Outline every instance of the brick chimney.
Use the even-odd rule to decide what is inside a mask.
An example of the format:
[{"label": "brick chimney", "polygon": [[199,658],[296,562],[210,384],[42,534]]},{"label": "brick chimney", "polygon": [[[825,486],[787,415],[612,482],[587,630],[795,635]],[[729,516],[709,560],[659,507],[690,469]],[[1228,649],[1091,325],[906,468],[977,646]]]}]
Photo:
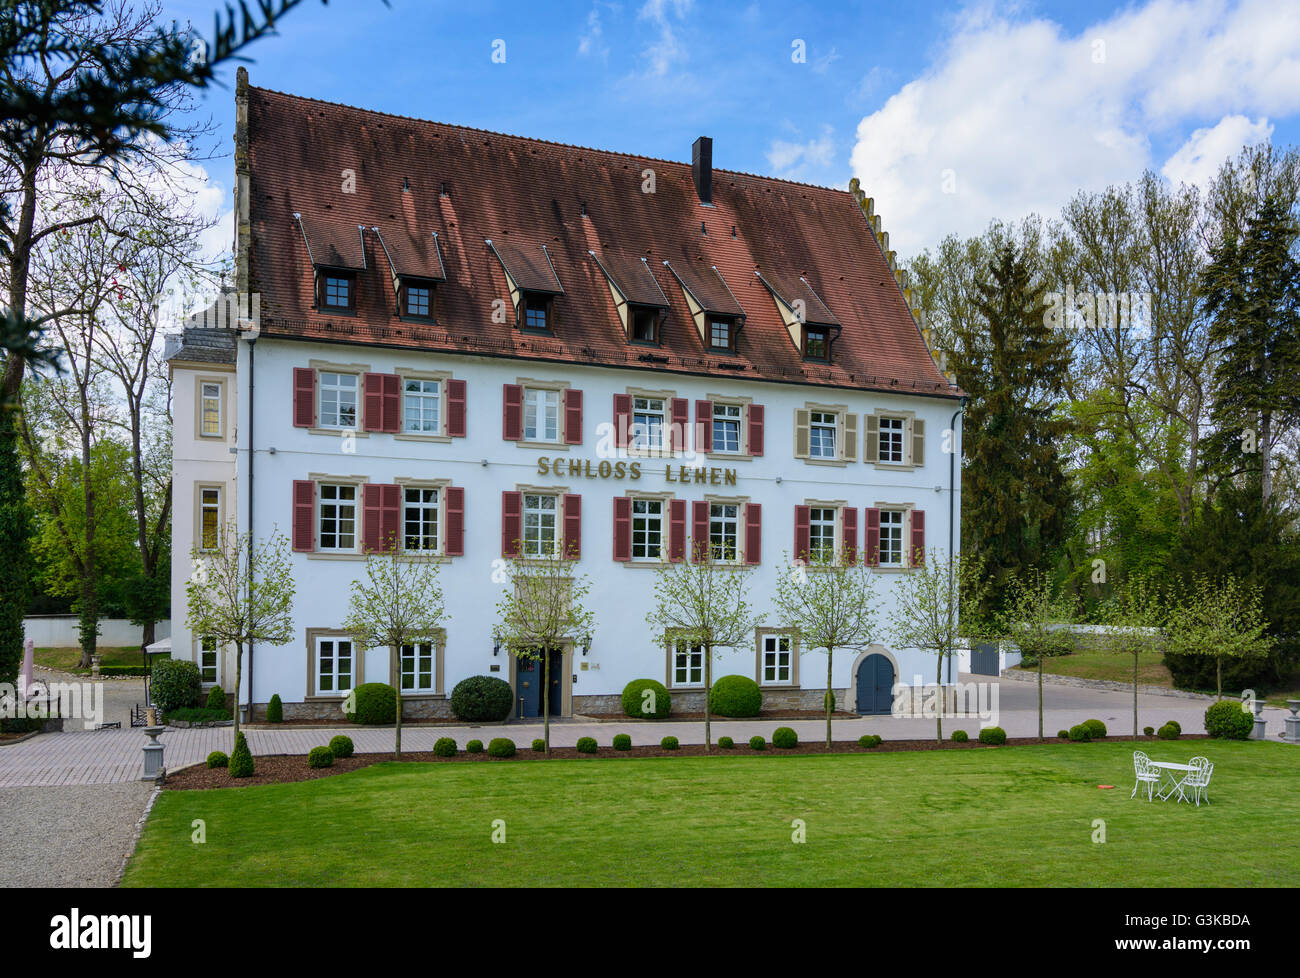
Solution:
[{"label": "brick chimney", "polygon": [[712,205],[712,138],[701,136],[694,143],[692,149],[692,169],[695,187],[701,203],[708,205]]}]

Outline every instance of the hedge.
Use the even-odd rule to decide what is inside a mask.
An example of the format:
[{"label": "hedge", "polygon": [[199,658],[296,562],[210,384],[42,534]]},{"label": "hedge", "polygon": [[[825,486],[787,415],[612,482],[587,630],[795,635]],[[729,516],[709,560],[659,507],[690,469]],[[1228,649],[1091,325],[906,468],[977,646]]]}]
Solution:
[{"label": "hedge", "polygon": [[709,706],[712,713],[721,716],[735,718],[754,717],[759,715],[762,707],[762,692],[757,682],[749,677],[737,675],[727,675],[715,681],[709,695]]},{"label": "hedge", "polygon": [[968,733],[965,730],[959,729],[954,731],[951,738],[953,742],[963,743],[969,741]]},{"label": "hedge", "polygon": [[229,764],[229,759],[228,755],[220,751],[214,751],[208,755],[206,762],[206,766],[211,769],[216,768],[228,768]]},{"label": "hedge", "polygon": [[1001,727],[996,726],[982,729],[977,737],[981,743],[992,745],[1001,745],[1005,744],[1007,737],[1005,732]]},{"label": "hedge", "polygon": [[797,734],[791,727],[779,727],[773,732],[772,741],[773,746],[782,749],[791,749],[797,746],[798,740]]},{"label": "hedge", "polygon": [[615,750],[624,751],[630,750],[632,745],[630,735],[624,734],[618,734],[613,737],[612,745]]},{"label": "hedge", "polygon": [[161,659],[153,665],[150,689],[152,703],[163,713],[182,708],[199,706],[202,695],[202,686],[197,665],[189,661],[168,658]]},{"label": "hedge", "polygon": [[1083,724],[1089,731],[1092,740],[1104,739],[1107,735],[1107,729],[1104,723],[1097,719],[1087,719]]},{"label": "hedge", "polygon": [[869,735],[862,735],[858,740],[859,746],[865,749],[871,749],[879,745],[882,741],[881,735]]},{"label": "hedge", "polygon": [[268,704],[266,711],[266,721],[269,723],[279,723],[283,722],[283,706],[279,694],[273,694]]},{"label": "hedge", "polygon": [[537,752],[544,752],[546,748],[545,740],[541,738],[537,738],[532,740],[531,747],[532,751]]},{"label": "hedge", "polygon": [[1204,716],[1204,726],[1208,735],[1217,739],[1247,740],[1254,728],[1254,716],[1244,709],[1242,704],[1233,700],[1223,700],[1210,705],[1206,710]]},{"label": "hedge", "polygon": [[337,735],[329,741],[328,746],[334,758],[345,758],[353,756],[354,750],[354,745],[352,739],[345,735]]},{"label": "hedge", "polygon": [[434,743],[433,752],[437,757],[452,757],[456,755],[457,751],[456,741],[452,738],[448,737],[441,737]]},{"label": "hedge", "polygon": [[[621,697],[622,709],[628,717],[662,719],[668,717],[671,709],[671,694],[663,684],[653,679],[634,679],[625,686]],[[652,695],[646,696],[647,690]]]},{"label": "hedge", "polygon": [[474,754],[481,753],[484,749],[482,741],[477,739],[473,739],[467,742],[466,749],[467,753]]},{"label": "hedge", "polygon": [[661,741],[660,747],[665,750],[674,751],[679,748],[679,743],[678,738],[671,736],[665,736]]},{"label": "hedge", "polygon": [[1068,729],[1068,737],[1071,742],[1090,742],[1092,738],[1090,728],[1085,724],[1077,724]]},{"label": "hedge", "polygon": [[493,738],[489,743],[487,750],[488,755],[495,758],[509,758],[515,756],[516,752],[516,746],[513,741],[508,738]]},{"label": "hedge", "polygon": [[310,749],[307,760],[309,768],[324,768],[332,766],[334,762],[334,754],[328,746],[318,746]]},{"label": "hedge", "polygon": [[228,764],[229,773],[232,778],[243,778],[252,776],[255,772],[255,766],[252,754],[247,744],[245,735],[242,731],[237,735],[235,749],[230,756]]},{"label": "hedge", "polygon": [[351,698],[355,709],[349,716],[353,723],[364,725],[384,725],[394,723],[396,718],[396,704],[397,694],[395,688],[385,683],[365,683],[356,687]]},{"label": "hedge", "polygon": [[509,683],[499,677],[479,675],[461,680],[453,689],[451,697],[451,708],[456,717],[463,721],[477,723],[502,721],[509,717],[513,708],[514,697]]},{"label": "hedge", "polygon": [[597,741],[591,737],[583,737],[578,739],[576,746],[578,752],[586,754],[596,754],[598,748]]},{"label": "hedge", "polygon": [[226,695],[224,690],[219,686],[213,686],[209,691],[208,695],[204,704],[206,709],[211,710],[226,711]]},{"label": "hedge", "polygon": [[752,750],[759,751],[764,751],[766,748],[766,740],[760,735],[755,735],[749,740],[749,745]]},{"label": "hedge", "polygon": [[734,748],[734,739],[728,736],[723,736],[718,739],[718,744],[719,748],[728,750]]},{"label": "hedge", "polygon": [[1167,723],[1160,727],[1156,735],[1160,740],[1176,740],[1180,735],[1180,730],[1171,723]]}]

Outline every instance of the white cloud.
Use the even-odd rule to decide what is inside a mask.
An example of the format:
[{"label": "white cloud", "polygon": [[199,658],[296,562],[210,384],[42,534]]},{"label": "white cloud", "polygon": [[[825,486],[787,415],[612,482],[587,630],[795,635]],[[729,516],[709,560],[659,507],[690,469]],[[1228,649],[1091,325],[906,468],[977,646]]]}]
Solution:
[{"label": "white cloud", "polygon": [[1260,143],[1270,138],[1274,128],[1264,117],[1254,123],[1241,114],[1223,117],[1214,127],[1196,129],[1188,139],[1166,162],[1161,170],[1162,175],[1175,184],[1184,183],[1206,187],[1225,159],[1236,155],[1243,145]]},{"label": "white cloud", "polygon": [[603,28],[600,15],[600,3],[593,5],[588,15],[586,23],[586,32],[580,35],[578,50],[580,55],[595,55],[603,61],[607,60],[610,49],[603,39]]},{"label": "white cloud", "polygon": [[663,76],[669,73],[677,63],[686,59],[686,48],[678,38],[672,22],[673,17],[680,21],[689,13],[693,0],[647,0],[638,13],[638,18],[648,20],[654,24],[658,32],[656,40],[646,47],[644,54],[649,60],[651,73],[656,76]]},{"label": "white cloud", "polygon": [[1185,126],[1219,122],[1198,140],[1195,134],[1169,162],[1175,173],[1218,166],[1213,154],[1230,155],[1264,123],[1229,123],[1229,112],[1279,116],[1300,110],[1300,6],[1268,0],[1151,0],[1068,36],[1059,25],[1046,19],[1012,20],[983,8],[966,11],[931,68],[860,122],[850,165],[882,214],[893,245],[905,254],[935,243],[946,233],[977,234],[994,218],[1016,219],[1032,211],[1053,215],[1078,189],[1096,189],[1137,177],[1144,168],[1157,166],[1147,134],[1178,134]]},{"label": "white cloud", "polygon": [[818,174],[809,171],[830,169],[834,161],[834,140],[832,127],[825,125],[820,136],[801,142],[777,139],[772,142],[767,153],[767,160],[775,175],[788,179],[809,180]]}]

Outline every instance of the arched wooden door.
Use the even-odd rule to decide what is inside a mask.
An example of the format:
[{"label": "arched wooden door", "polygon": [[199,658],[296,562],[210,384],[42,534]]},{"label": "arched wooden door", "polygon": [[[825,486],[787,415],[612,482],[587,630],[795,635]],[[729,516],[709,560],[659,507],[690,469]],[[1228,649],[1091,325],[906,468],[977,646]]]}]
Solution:
[{"label": "arched wooden door", "polygon": [[865,657],[859,664],[857,674],[857,712],[862,715],[887,715],[891,713],[893,694],[895,679],[893,665],[884,654],[872,654]]}]

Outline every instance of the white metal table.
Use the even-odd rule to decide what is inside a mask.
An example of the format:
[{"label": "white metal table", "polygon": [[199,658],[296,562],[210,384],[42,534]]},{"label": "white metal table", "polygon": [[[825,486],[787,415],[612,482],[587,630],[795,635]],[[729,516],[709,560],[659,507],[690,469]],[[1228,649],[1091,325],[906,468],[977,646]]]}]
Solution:
[{"label": "white metal table", "polygon": [[1193,769],[1192,765],[1173,762],[1153,761],[1149,764],[1160,771],[1162,776],[1162,783],[1157,792],[1157,797],[1163,800],[1167,800],[1176,794],[1179,801],[1187,801],[1183,788],[1185,781]]}]

